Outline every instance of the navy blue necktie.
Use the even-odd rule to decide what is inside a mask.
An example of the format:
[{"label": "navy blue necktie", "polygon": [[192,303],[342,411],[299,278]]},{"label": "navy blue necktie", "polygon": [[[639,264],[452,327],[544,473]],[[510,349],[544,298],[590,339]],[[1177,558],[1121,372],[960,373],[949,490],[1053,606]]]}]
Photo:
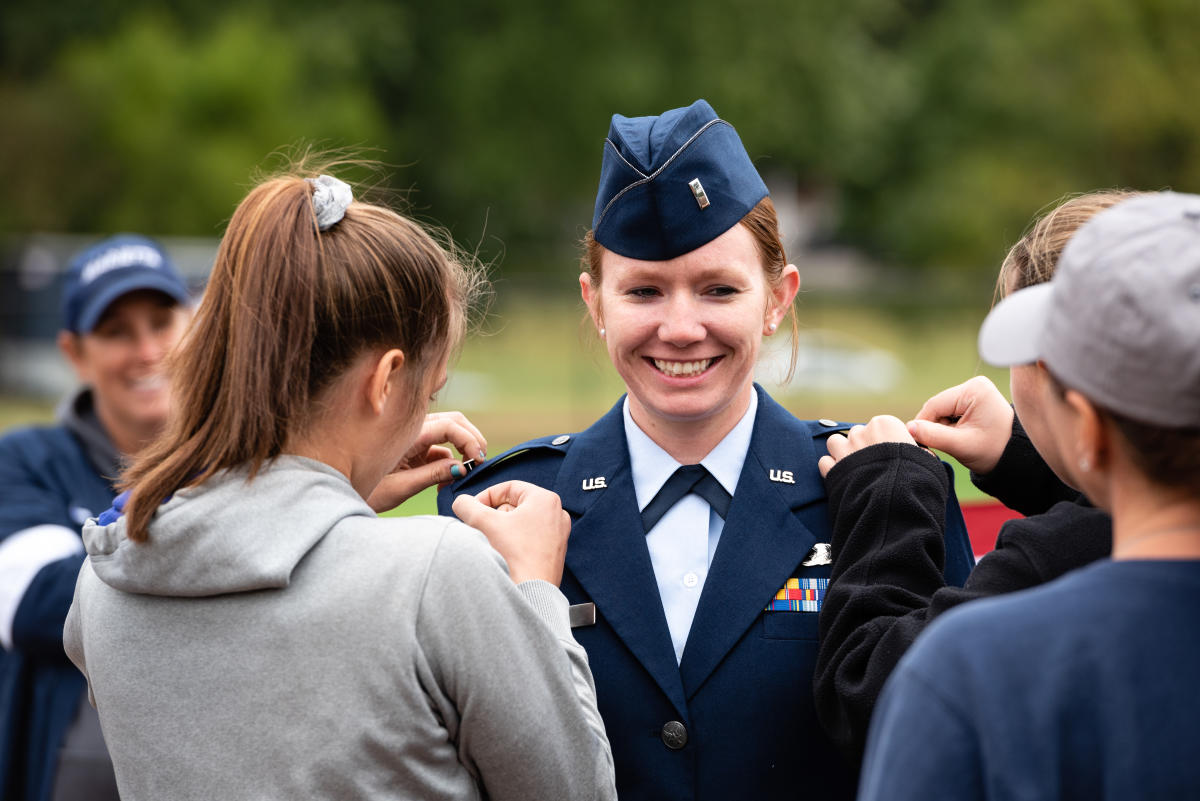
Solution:
[{"label": "navy blue necktie", "polygon": [[717,480],[700,464],[680,466],[641,513],[645,533],[649,532],[657,523],[681,498],[690,493],[695,493],[701,497],[724,519],[728,512],[731,496]]}]

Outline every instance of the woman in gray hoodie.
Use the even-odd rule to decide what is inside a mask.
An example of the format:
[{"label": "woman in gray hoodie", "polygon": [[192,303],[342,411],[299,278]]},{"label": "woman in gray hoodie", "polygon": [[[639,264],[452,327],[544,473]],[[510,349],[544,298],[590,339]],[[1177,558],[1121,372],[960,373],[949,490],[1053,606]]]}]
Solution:
[{"label": "woman in gray hoodie", "polygon": [[515,482],[457,501],[458,517],[379,518],[375,510],[394,505],[449,455],[437,442],[453,442],[468,456],[479,456],[483,440],[461,416],[425,416],[431,397],[445,381],[447,358],[461,338],[477,278],[416,224],[383,207],[353,202],[349,186],[328,176],[268,179],[249,193],[230,221],[197,317],[172,366],[175,415],[163,437],[132,466],[117,505],[83,530],[87,553],[65,629],[65,650],[87,677],[124,799],[259,798],[585,799],[614,797],[612,763],[585,654],[571,636],[567,602],[558,588],[570,522],[553,493]]}]

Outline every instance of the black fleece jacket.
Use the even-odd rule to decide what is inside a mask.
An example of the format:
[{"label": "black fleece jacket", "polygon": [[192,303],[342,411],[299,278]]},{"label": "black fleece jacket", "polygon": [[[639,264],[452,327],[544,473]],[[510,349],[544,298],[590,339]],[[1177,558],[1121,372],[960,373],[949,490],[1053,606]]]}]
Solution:
[{"label": "black fleece jacket", "polygon": [[819,719],[853,764],[861,762],[872,710],[889,674],[918,635],[941,613],[967,601],[1025,589],[1051,581],[1069,571],[1111,554],[1111,523],[1108,516],[1058,479],[1036,452],[1016,418],[1013,433],[996,468],[986,476],[971,475],[976,486],[1028,517],[1009,521],[1001,529],[994,549],[980,560],[962,587],[947,586],[942,576],[943,549],[942,516],[949,487],[947,477],[937,459],[919,447],[895,443],[870,446],[840,461],[826,477],[832,520],[832,574],[819,619],[820,643],[813,691]]}]

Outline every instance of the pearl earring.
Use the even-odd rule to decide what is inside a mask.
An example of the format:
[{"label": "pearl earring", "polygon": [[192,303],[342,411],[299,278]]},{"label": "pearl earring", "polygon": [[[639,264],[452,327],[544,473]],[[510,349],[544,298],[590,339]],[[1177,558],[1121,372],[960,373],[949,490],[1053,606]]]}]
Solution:
[{"label": "pearl earring", "polygon": [[775,323],[770,323],[768,326],[769,333],[773,333],[775,332],[777,328],[777,324]]},{"label": "pearl earring", "polygon": [[600,338],[604,339],[606,336],[606,329],[602,327],[599,330],[599,334]]}]

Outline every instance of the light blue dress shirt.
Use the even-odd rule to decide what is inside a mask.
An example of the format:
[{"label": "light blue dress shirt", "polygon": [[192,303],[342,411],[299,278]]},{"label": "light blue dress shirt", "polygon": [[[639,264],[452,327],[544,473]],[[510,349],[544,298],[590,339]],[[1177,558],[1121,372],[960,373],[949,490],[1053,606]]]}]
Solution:
[{"label": "light blue dress shirt", "polygon": [[[667,511],[645,536],[677,660],[681,659],[702,590],[724,526],[724,520],[697,494],[688,494]],[[681,464],[648,437],[632,419],[627,397],[623,407],[625,430],[630,456],[632,477],[639,511],[644,509]],[[712,451],[700,462],[732,496],[736,487],[749,448],[757,407],[757,393],[752,392],[749,405],[743,417]]]}]

